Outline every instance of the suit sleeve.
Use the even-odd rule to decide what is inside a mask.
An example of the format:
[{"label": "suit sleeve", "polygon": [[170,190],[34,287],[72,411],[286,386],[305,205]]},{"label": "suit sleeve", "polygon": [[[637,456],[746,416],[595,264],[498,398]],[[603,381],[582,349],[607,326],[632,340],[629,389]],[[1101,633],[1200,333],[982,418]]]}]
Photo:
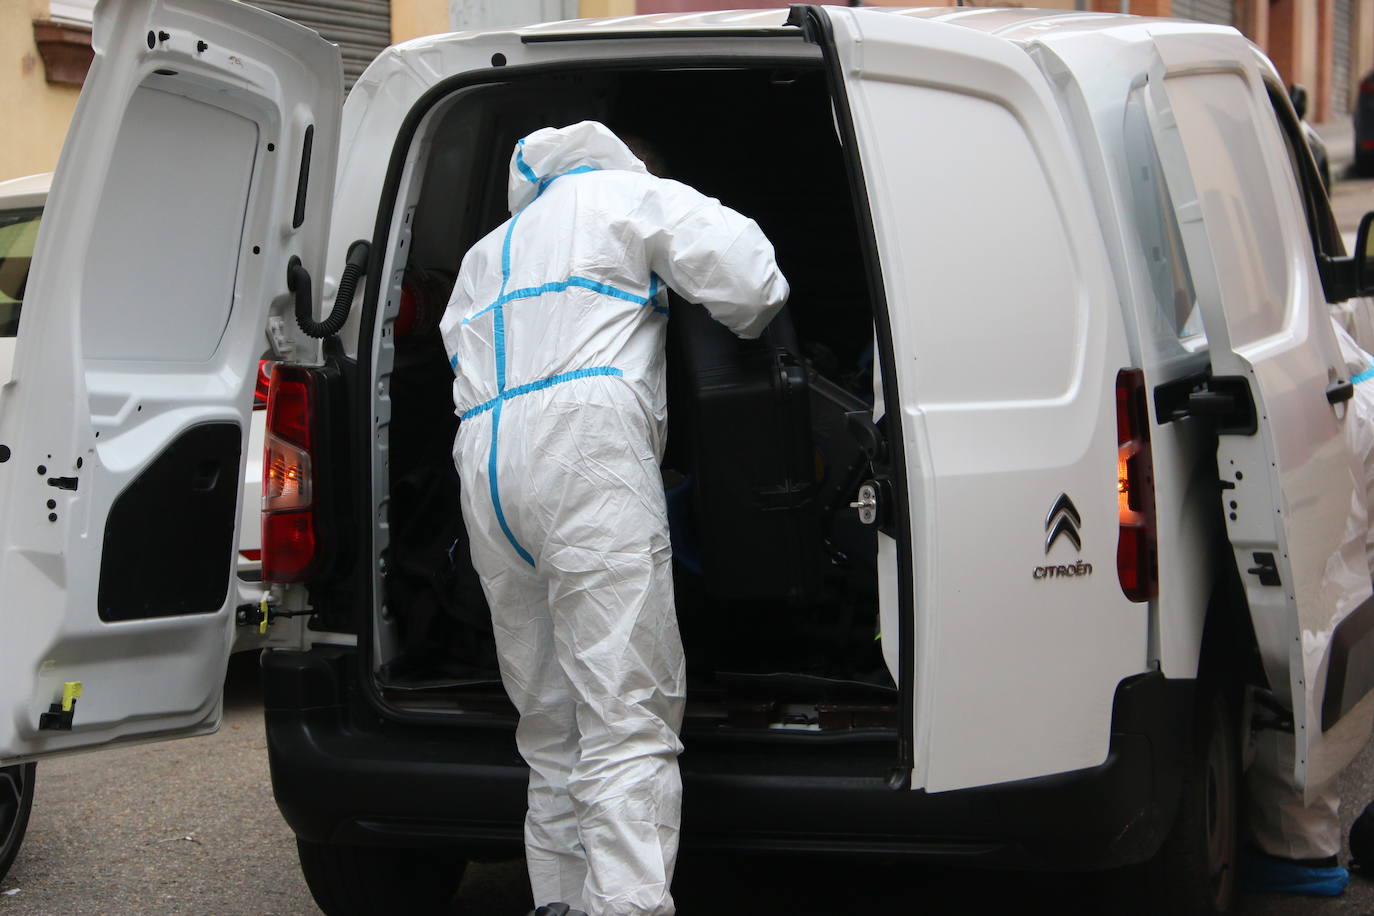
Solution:
[{"label": "suit sleeve", "polygon": [[703,305],[712,317],[742,338],[756,338],[788,300],[789,287],[776,262],[774,249],[756,222],[681,183],[662,179],[652,179],[637,217],[647,222],[642,228],[651,269],[684,299]]}]

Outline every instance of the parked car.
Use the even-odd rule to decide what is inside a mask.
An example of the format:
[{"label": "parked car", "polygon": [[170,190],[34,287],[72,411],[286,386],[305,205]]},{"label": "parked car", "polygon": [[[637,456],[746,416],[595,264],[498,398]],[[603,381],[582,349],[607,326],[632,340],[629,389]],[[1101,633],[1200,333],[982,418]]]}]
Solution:
[{"label": "parked car", "polygon": [[1364,176],[1374,175],[1374,71],[1370,71],[1359,83],[1356,102],[1352,117],[1354,128],[1354,158],[1353,167],[1356,174]]},{"label": "parked car", "polygon": [[[47,175],[0,183],[0,378],[9,378],[14,352],[19,316],[41,209],[47,190]],[[36,765],[29,762],[0,768],[0,881],[7,874],[22,845],[31,809]]]},{"label": "parked car", "polygon": [[1292,718],[1297,782],[1345,763],[1372,727],[1370,599],[1332,602],[1339,564],[1367,583],[1362,545],[1345,543],[1346,509],[1359,497],[1343,426],[1349,394],[1326,306],[1374,288],[1374,266],[1345,256],[1299,122],[1275,68],[1234,30],[1187,22],[1066,12],[819,7],[573,22],[417,39],[381,54],[342,101],[338,49],[294,24],[224,0],[131,0],[97,12],[100,43],[40,228],[29,292],[36,333],[21,338],[11,385],[0,394],[0,587],[7,638],[0,640],[0,762],[23,762],[95,745],[204,733],[219,722],[220,676],[235,627],[232,551],[250,389],[264,331],[276,357],[267,412],[263,557],[272,631],[292,634],[262,656],[267,738],[274,790],[316,900],[328,914],[424,911],[449,899],[467,858],[519,851],[526,781],[458,506],[450,370],[434,326],[464,250],[507,217],[505,183],[514,142],[537,127],[596,117],[667,152],[675,175],[755,217],[774,242],[793,300],[759,343],[716,340],[691,304],[671,301],[669,482],[675,532],[676,598],[689,660],[683,846],[899,856],[971,865],[1083,870],[1151,862],[1158,913],[1224,913],[1233,904],[1243,739],[1262,710]]}]

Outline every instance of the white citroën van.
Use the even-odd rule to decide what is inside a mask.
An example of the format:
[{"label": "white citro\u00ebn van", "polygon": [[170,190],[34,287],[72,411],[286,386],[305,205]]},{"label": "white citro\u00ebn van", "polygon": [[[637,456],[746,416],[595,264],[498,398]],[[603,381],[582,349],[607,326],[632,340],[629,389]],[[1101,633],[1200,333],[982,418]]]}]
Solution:
[{"label": "white citro\u00ebn van", "polygon": [[690,303],[671,301],[668,490],[690,693],[684,735],[684,847],[926,856],[978,865],[1076,869],[1167,861],[1160,912],[1224,912],[1233,900],[1236,813],[1246,736],[1257,727],[1292,731],[1297,779],[1316,782],[1354,755],[1374,717],[1374,601],[1346,601],[1350,575],[1369,597],[1362,540],[1344,529],[1364,483],[1343,434],[1351,389],[1327,320],[1328,305],[1370,288],[1374,269],[1345,254],[1288,97],[1271,65],[1232,29],[1121,16],[1006,10],[885,10],[832,7],[553,23],[521,30],[424,38],[383,52],[342,103],[339,52],[306,29],[228,0],[125,0],[98,11],[93,64],[45,210],[13,374],[0,389],[0,614],[0,767],[102,745],[207,733],[219,723],[223,672],[237,626],[261,624],[259,607],[235,607],[233,574],[244,445],[263,340],[276,352],[265,471],[263,564],[275,647],[262,656],[274,792],[326,913],[423,912],[451,893],[465,858],[519,848],[526,781],[458,508],[450,372],[435,326],[464,251],[506,217],[506,173],[514,140],[539,127],[595,118],[661,149],[673,175],[756,218],[775,244],[793,299],[759,342],[723,338]]}]

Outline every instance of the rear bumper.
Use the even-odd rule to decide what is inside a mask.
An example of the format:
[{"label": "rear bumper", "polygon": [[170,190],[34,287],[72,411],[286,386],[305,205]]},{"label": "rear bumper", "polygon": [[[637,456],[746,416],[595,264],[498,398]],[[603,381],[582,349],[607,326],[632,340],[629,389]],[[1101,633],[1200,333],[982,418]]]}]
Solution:
[{"label": "rear bumper", "polygon": [[[889,742],[771,748],[686,740],[689,750],[683,757],[685,849],[843,853],[914,857],[993,867],[1099,869],[1143,861],[1155,852],[1174,819],[1192,706],[1192,682],[1168,681],[1154,673],[1126,680],[1118,687],[1110,754],[1099,767],[1009,784],[934,794],[889,789],[887,776],[896,754]],[[526,774],[509,729],[410,725],[386,720],[365,704],[354,683],[357,667],[348,649],[305,652],[270,652],[263,655],[267,740],[275,795],[284,817],[297,834],[318,842],[400,845],[451,844],[487,854],[520,847]]]}]

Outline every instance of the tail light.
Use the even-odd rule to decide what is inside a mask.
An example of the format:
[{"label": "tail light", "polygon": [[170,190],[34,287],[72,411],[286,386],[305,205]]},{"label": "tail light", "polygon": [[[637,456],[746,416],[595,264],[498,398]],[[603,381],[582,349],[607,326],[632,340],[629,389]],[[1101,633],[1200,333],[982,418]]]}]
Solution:
[{"label": "tail light", "polygon": [[1363,96],[1366,95],[1374,95],[1374,79],[1367,78],[1359,83],[1359,94]]},{"label": "tail light", "polygon": [[1158,579],[1154,489],[1148,415],[1143,374],[1140,369],[1123,369],[1118,374],[1116,388],[1118,443],[1118,481],[1119,531],[1117,561],[1119,580],[1124,593],[1132,601],[1144,602],[1158,595]]},{"label": "tail light", "polygon": [[272,361],[263,359],[259,361],[254,397],[253,410],[265,410],[267,406],[272,365]]},{"label": "tail light", "polygon": [[311,415],[314,404],[314,380],[308,371],[300,367],[277,366],[271,374],[268,398],[262,479],[262,579],[271,582],[300,582],[309,576],[315,564],[317,536],[312,459]]}]

